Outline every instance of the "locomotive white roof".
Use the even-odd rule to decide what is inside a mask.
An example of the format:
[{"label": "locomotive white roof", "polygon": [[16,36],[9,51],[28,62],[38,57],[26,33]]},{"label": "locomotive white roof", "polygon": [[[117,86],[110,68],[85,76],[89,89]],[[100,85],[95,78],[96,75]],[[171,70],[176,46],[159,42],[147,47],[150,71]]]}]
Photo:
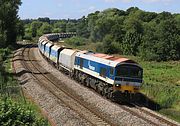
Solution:
[{"label": "locomotive white roof", "polygon": [[[110,60],[98,57],[94,56],[95,55],[90,55],[84,54],[80,52],[79,51],[76,55],[79,57],[83,58],[96,62],[100,63],[113,67],[115,67],[119,64],[125,63],[124,62],[123,60],[122,62]],[[136,65],[138,65],[137,63]]]}]

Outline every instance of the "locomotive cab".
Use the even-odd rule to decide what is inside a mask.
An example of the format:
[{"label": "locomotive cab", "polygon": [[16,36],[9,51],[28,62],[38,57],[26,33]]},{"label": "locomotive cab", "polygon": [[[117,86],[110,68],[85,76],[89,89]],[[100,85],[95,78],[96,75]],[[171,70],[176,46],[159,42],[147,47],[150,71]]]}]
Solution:
[{"label": "locomotive cab", "polygon": [[115,67],[114,76],[115,74],[114,81],[114,90],[118,90],[123,93],[125,92],[126,93],[135,93],[139,92],[140,87],[142,82],[143,72],[143,70],[139,65],[131,63],[122,63],[124,64],[120,64]]}]

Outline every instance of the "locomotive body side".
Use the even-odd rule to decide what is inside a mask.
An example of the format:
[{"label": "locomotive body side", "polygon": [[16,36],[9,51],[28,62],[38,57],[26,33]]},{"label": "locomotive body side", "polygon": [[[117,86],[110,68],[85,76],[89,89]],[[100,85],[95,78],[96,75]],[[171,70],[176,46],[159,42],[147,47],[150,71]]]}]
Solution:
[{"label": "locomotive body side", "polygon": [[113,62],[105,60],[106,59],[101,59],[97,57],[93,57],[93,56],[80,53],[77,53],[77,54],[75,58],[75,69],[87,74],[88,74],[105,82],[113,85],[114,84],[113,75],[110,75],[110,69],[113,68],[116,63],[114,64]]}]

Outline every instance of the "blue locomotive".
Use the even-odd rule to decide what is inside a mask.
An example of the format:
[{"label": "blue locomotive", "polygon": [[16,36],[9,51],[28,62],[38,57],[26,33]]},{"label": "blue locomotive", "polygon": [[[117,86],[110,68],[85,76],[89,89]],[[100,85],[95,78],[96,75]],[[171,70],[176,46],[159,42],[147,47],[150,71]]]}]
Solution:
[{"label": "blue locomotive", "polygon": [[[143,70],[141,66],[139,64],[132,60],[126,58],[120,57],[116,57],[105,54],[90,52],[92,51],[83,51],[74,49],[70,49],[66,48],[63,46],[59,46],[54,43],[49,41],[47,35],[40,37],[38,44],[39,49],[42,54],[43,55],[49,60],[59,69],[65,72],[69,73],[70,76],[78,81],[83,84],[94,89],[99,93],[108,98],[111,98],[118,97],[119,94],[123,95],[126,94],[130,95],[138,93],[141,85],[142,83],[143,74]],[[54,38],[58,39],[57,38],[57,34],[56,33]],[[53,34],[51,34],[51,38],[53,38]]]}]

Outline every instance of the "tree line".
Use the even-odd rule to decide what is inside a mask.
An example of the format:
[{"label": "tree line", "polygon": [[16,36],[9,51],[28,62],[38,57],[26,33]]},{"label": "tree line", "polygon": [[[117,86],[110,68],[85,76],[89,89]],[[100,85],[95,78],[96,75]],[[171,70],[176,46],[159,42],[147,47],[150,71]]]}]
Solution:
[{"label": "tree line", "polygon": [[[125,11],[114,8],[107,9],[103,11],[97,11],[81,18],[72,20],[71,19],[55,20],[51,20],[48,18],[40,18],[36,20],[24,20],[25,26],[25,37],[28,38],[39,36],[46,33],[57,32],[77,32],[77,35],[82,38],[86,38],[88,41],[84,43],[92,42],[95,43],[100,42],[101,44],[97,46],[98,51],[110,54],[117,53],[125,55],[130,55],[139,56],[146,60],[166,61],[169,60],[180,60],[180,14],[172,14],[168,12],[157,13],[153,12],[147,12],[140,9],[136,7],[131,7]],[[78,41],[74,43],[79,43]]]}]

